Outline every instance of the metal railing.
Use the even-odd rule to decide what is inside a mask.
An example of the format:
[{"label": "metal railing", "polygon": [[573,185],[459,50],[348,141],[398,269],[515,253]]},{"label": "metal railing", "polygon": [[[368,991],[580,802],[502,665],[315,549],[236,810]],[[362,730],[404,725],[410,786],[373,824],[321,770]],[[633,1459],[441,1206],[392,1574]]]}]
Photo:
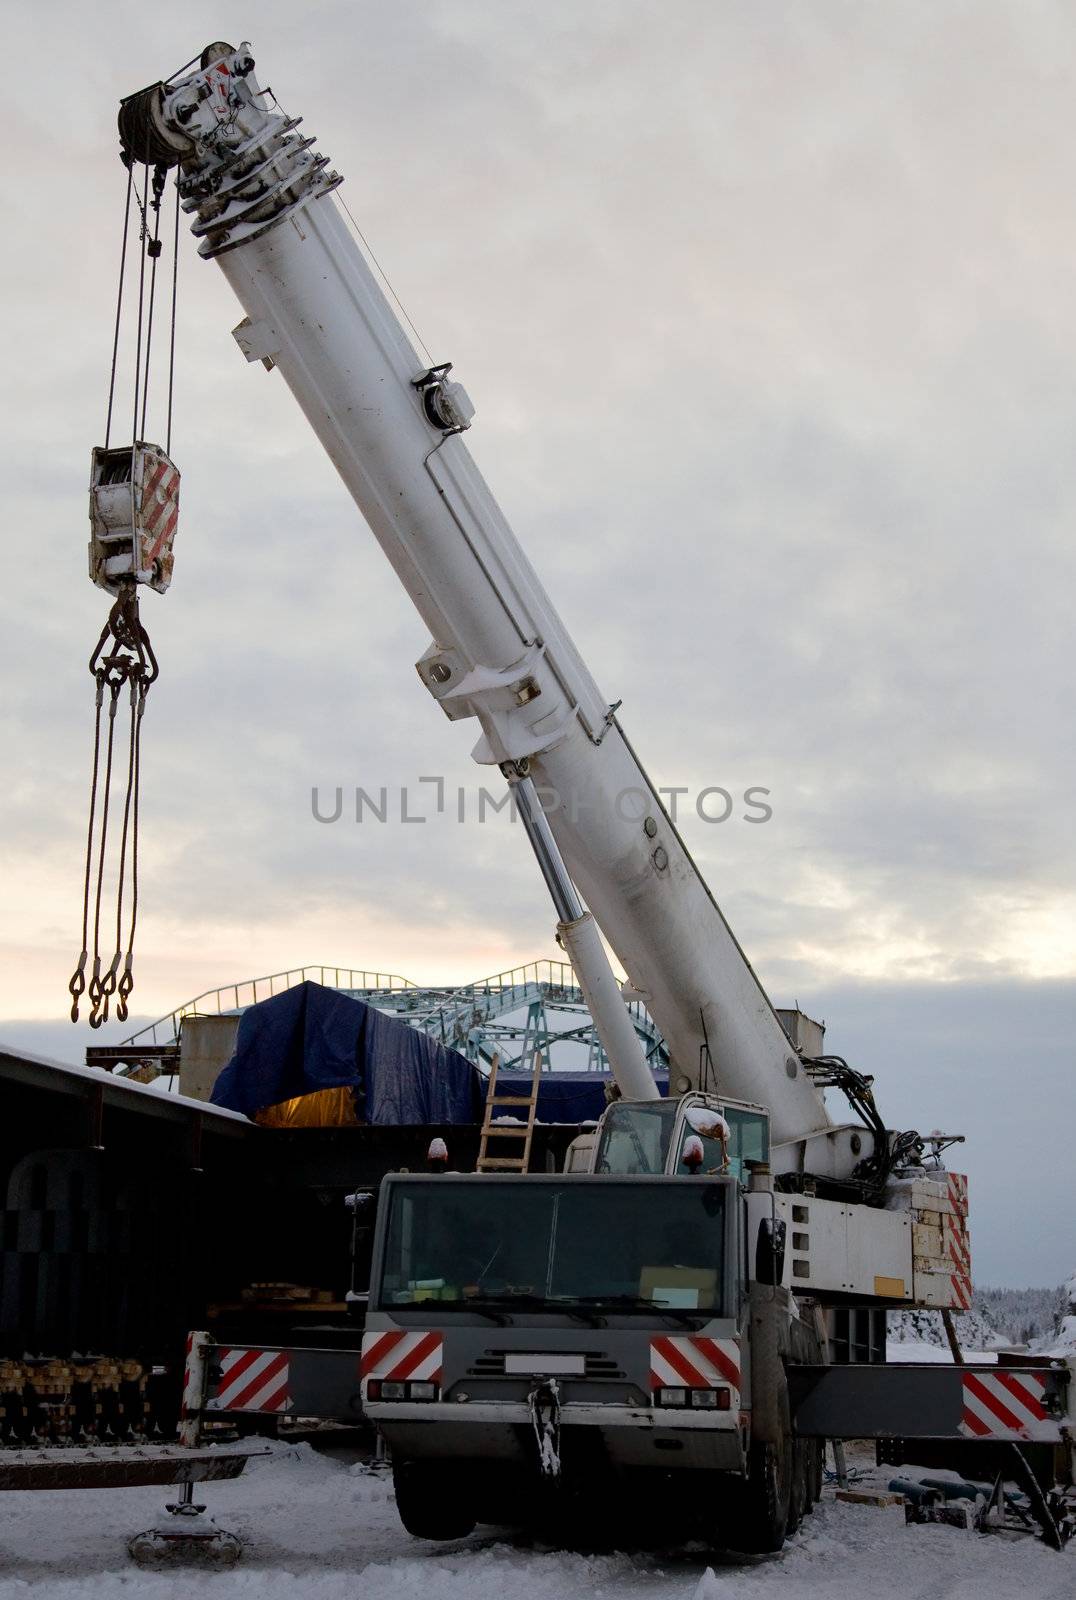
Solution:
[{"label": "metal railing", "polygon": [[[441,993],[429,992],[432,1003],[424,1016],[412,1019],[427,1033],[483,1064],[490,1052],[482,1049],[479,1035],[499,1018],[539,1002],[554,1008],[565,1007],[587,1012],[584,996],[569,962],[543,958]],[[625,1001],[634,1025],[646,1044],[648,1060],[664,1055],[664,1039],[641,1001]],[[551,1044],[587,1031],[576,1027],[561,1033],[551,1029],[543,1034]],[[605,1060],[600,1050],[594,1060]]]},{"label": "metal railing", "polygon": [[[452,988],[423,987],[402,976],[340,966],[313,965],[230,984],[206,991],[133,1034],[118,1047],[122,1051],[157,1049],[176,1044],[184,1017],[233,1014],[308,980],[362,998],[377,996],[373,1003],[485,1067],[492,1048],[503,1048],[499,1035],[512,1029],[497,1020],[537,1005],[586,1013],[586,1002],[569,961],[543,958]],[[625,1002],[651,1062],[662,1066],[665,1050],[663,1037],[641,1001]],[[583,1024],[564,1030],[548,1029],[543,1020],[541,1037],[551,1045],[562,1039],[590,1037],[592,1070],[605,1070],[604,1055]],[[515,1031],[534,1048],[538,1040],[529,1023]]]},{"label": "metal railing", "polygon": [[[412,990],[419,988],[411,980],[397,975],[337,966],[313,965],[222,986],[203,993],[138,1031],[122,1043],[126,1045],[174,1043],[178,1040],[180,1025],[184,1017],[192,1015],[220,1015],[241,1010],[306,981],[316,981],[328,987],[366,992]],[[162,1031],[167,1031],[167,1038],[160,1037]]]}]

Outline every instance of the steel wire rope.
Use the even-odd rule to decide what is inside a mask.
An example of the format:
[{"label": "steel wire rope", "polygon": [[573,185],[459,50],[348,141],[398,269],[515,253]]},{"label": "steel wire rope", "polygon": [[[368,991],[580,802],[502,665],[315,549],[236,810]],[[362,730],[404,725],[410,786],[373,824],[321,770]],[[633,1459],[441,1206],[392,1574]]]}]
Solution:
[{"label": "steel wire rope", "polygon": [[[89,955],[88,944],[90,888],[92,877],[95,827],[100,766],[100,737],[106,670],[96,664],[110,631],[111,618],[103,630],[90,660],[90,669],[95,678],[95,715],[91,790],[84,872],[81,947],[78,963],[67,987],[72,998],[70,1014],[73,1024],[78,1022],[79,1002],[87,987],[85,973]],[[127,177],[110,373],[104,449],[109,447],[114,405],[126,267],[134,172],[132,162],[125,158]],[[96,899],[94,969],[90,983],[92,1013],[97,1010],[100,959],[98,946],[101,887],[99,875]],[[110,727],[114,711],[114,703],[110,708]]]},{"label": "steel wire rope", "polygon": [[[138,708],[141,698],[140,674],[132,669],[128,676],[130,691],[130,724],[127,783],[123,809],[120,852],[117,874],[116,928],[116,946],[109,974],[113,979],[113,990],[117,987],[116,975],[123,952],[122,918],[126,871],[126,860],[130,826],[132,795],[136,771],[136,732],[138,725]],[[126,1009],[121,996],[122,1014],[118,1005],[117,1014],[120,1021],[126,1020]]]},{"label": "steel wire rope", "polygon": [[166,437],[165,453],[171,458],[171,443],[173,416],[175,353],[180,219],[180,201],[179,180],[178,173],[175,182],[176,192],[171,310]]},{"label": "steel wire rope", "polygon": [[[421,351],[425,356],[431,368],[435,365],[433,358],[416,325],[407,310],[341,193],[337,189],[337,196],[343,210],[370,260],[415,338]],[[291,119],[270,87],[260,91],[259,97],[271,99],[276,109],[289,123]]]},{"label": "steel wire rope", "polygon": [[161,202],[165,179],[165,168],[158,163],[154,168],[152,187],[153,196],[152,207],[154,214],[154,233],[146,248],[151,261],[146,330],[145,352],[142,385],[142,409],[139,436],[145,438],[148,403],[154,318],[157,265],[160,254],[160,236]]},{"label": "steel wire rope", "polygon": [[133,163],[126,159],[127,175],[127,187],[121,250],[121,257],[114,332],[104,447],[107,452],[109,446],[116,378],[123,295],[133,180]]},{"label": "steel wire rope", "polygon": [[138,442],[138,429],[144,305],[146,248],[148,227],[146,214],[149,190],[149,166],[146,164],[142,198],[139,202],[141,215],[140,240],[141,244],[135,363],[134,399],[132,427],[132,446]]},{"label": "steel wire rope", "polygon": [[[72,1023],[78,1023],[79,1001],[86,988],[85,970],[88,958],[89,903],[100,752],[100,729],[104,687],[103,674],[95,671],[96,691],[93,764],[91,780],[90,810],[88,823],[84,880],[82,927],[82,948],[77,966],[68,986],[72,998],[71,1017]],[[108,631],[107,624],[94,655],[100,650]]]},{"label": "steel wire rope", "polygon": [[422,337],[362,231],[342,195],[338,194],[341,205],[364,248],[408,326],[414,335],[431,368],[435,365],[433,358]]},{"label": "steel wire rope", "polygon": [[105,853],[107,841],[116,709],[123,678],[113,678],[107,672],[105,678],[110,690],[108,732],[106,748],[105,777],[98,859],[94,928],[94,964],[89,988],[91,1003],[90,1026],[97,1029],[107,1017],[108,996],[112,991],[100,976],[100,929]]}]

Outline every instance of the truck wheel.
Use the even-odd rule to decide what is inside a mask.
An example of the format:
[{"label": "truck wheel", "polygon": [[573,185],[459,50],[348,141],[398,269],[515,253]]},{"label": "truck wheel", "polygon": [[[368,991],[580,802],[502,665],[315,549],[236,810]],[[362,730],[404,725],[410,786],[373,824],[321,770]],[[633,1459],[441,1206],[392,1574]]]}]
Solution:
[{"label": "truck wheel", "polygon": [[808,1440],[796,1437],[792,1442],[792,1477],[789,1510],[786,1533],[790,1535],[797,1531],[809,1509],[808,1492],[809,1458],[810,1444]]},{"label": "truck wheel", "polygon": [[455,1475],[445,1468],[404,1461],[393,1465],[393,1479],[397,1510],[404,1527],[412,1536],[429,1540],[446,1541],[466,1537],[474,1530],[477,1520],[461,1495]]},{"label": "truck wheel", "polygon": [[825,1442],[821,1439],[813,1438],[807,1441],[809,1451],[807,1489],[808,1509],[812,1509],[821,1499],[824,1477]]},{"label": "truck wheel", "polygon": [[783,1390],[780,1402],[781,1423],[778,1440],[774,1443],[757,1442],[752,1445],[749,1456],[749,1469],[739,1506],[740,1512],[731,1541],[734,1548],[747,1553],[774,1553],[781,1549],[789,1529],[793,1479],[793,1447],[787,1389]]}]

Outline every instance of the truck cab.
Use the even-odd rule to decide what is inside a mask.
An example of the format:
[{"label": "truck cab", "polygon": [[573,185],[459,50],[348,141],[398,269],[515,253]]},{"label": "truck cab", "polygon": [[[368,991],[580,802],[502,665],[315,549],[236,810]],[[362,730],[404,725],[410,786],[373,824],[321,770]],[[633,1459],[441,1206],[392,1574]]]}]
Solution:
[{"label": "truck cab", "polygon": [[773,1548],[774,1472],[785,1507],[778,1537],[784,1539],[791,1463],[787,1428],[768,1470],[752,1437],[752,1410],[759,1405],[760,1362],[772,1362],[789,1319],[788,1292],[772,1282],[766,1292],[771,1339],[761,1340],[749,1268],[747,1197],[736,1173],[698,1170],[690,1178],[644,1170],[638,1147],[670,1164],[687,1120],[683,1103],[655,1104],[611,1107],[595,1144],[602,1172],[553,1175],[390,1175],[382,1187],[361,1366],[363,1407],[391,1447],[399,1513],[408,1530],[424,1538],[459,1538],[479,1521],[518,1521],[551,1485],[563,1496],[593,1491],[595,1475],[622,1506],[634,1491],[660,1495],[695,1530],[726,1538],[728,1522],[770,1521],[751,1536],[758,1548]]}]

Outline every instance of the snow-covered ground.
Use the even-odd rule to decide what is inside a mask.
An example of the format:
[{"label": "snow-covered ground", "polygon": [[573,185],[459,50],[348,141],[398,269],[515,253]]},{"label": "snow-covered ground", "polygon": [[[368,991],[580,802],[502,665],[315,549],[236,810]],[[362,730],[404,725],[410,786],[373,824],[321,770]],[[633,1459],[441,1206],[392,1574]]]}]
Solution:
[{"label": "snow-covered ground", "polygon": [[[952,1356],[949,1348],[930,1343],[905,1340],[895,1342],[891,1340],[887,1342],[887,1359],[889,1363],[906,1364],[911,1363],[952,1364]],[[967,1349],[962,1352],[966,1361],[975,1364],[996,1362],[996,1352],[992,1350],[979,1350]]]},{"label": "snow-covered ground", "polygon": [[[0,1494],[0,1600],[301,1600],[585,1600],[928,1600],[1071,1600],[1076,1591],[1076,1547],[1059,1556],[1032,1539],[1008,1540],[939,1526],[906,1527],[899,1507],[882,1510],[825,1500],[779,1557],[721,1560],[692,1549],[642,1554],[558,1550],[518,1535],[488,1528],[449,1546],[410,1539],[397,1520],[387,1476],[301,1446],[280,1446],[233,1482],[206,1486],[204,1496],[217,1520],[248,1542],[243,1560],[234,1570],[141,1571],[128,1562],[125,1538],[155,1522],[167,1491],[157,1489]],[[875,1479],[884,1487],[888,1468]]]}]

